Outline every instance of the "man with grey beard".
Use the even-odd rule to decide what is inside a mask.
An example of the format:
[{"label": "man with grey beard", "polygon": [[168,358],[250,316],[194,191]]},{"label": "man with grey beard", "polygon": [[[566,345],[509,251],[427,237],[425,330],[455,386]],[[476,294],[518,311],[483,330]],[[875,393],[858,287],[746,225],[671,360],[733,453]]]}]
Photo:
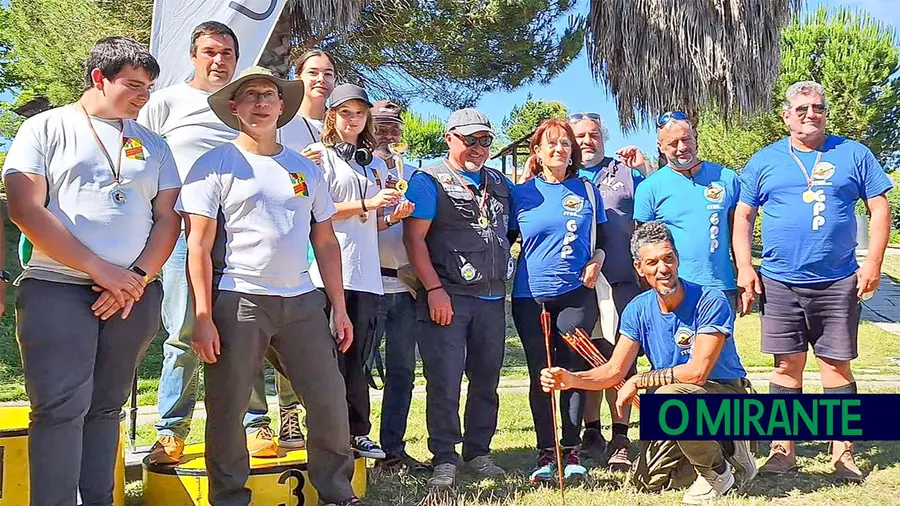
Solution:
[{"label": "man with grey beard", "polygon": [[[744,394],[752,390],[736,350],[733,334],[734,310],[722,290],[693,283],[679,277],[679,255],[671,233],[662,222],[651,222],[638,227],[630,242],[634,268],[652,289],[639,295],[626,307],[621,319],[620,338],[608,363],[588,371],[573,373],[558,367],[543,369],[541,378],[542,386],[547,392],[557,389],[601,390],[615,387],[621,382],[641,350],[647,355],[653,367],[651,371],[633,376],[619,389],[616,408],[619,412],[633,400],[638,390],[644,389],[663,394]],[[632,483],[641,491],[660,491],[686,486],[694,480],[682,498],[686,504],[698,504],[718,499],[732,489],[743,490],[756,475],[757,470],[748,441],[641,441],[641,451],[633,468]]]}]

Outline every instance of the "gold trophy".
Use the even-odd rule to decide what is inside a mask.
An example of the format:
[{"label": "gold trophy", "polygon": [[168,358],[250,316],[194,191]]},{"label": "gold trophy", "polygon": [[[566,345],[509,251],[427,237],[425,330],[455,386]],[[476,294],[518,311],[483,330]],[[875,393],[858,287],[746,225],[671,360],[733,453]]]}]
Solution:
[{"label": "gold trophy", "polygon": [[408,143],[405,142],[389,143],[388,148],[394,159],[397,172],[398,181],[395,185],[395,188],[399,193],[404,194],[408,188],[408,182],[403,177],[403,156],[408,152],[409,148]]}]

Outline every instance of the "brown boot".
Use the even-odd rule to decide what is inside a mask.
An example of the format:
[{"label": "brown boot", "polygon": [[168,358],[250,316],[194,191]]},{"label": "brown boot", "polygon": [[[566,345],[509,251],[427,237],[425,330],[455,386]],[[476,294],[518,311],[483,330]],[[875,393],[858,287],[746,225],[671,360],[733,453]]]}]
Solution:
[{"label": "brown boot", "polygon": [[759,473],[768,474],[784,474],[793,471],[797,469],[796,456],[788,451],[781,443],[772,443],[769,455],[765,463],[759,469]]},{"label": "brown boot", "polygon": [[[862,472],[855,463],[853,451],[854,451],[854,446],[852,442],[831,442],[832,452],[832,463],[835,469],[833,477],[836,481],[847,482],[860,483],[864,481],[864,476]],[[836,450],[840,450],[840,454],[835,456]]]},{"label": "brown boot", "polygon": [[179,437],[171,435],[161,435],[151,448],[147,457],[149,464],[171,465],[178,464],[183,454],[185,444],[183,439]]}]

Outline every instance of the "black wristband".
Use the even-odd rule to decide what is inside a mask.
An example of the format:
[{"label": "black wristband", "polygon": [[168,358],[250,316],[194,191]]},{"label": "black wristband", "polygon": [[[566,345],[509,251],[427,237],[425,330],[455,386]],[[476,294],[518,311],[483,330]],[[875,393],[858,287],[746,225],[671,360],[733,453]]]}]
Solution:
[{"label": "black wristband", "polygon": [[433,291],[439,290],[444,288],[443,285],[438,285],[429,289],[426,289],[426,293],[430,293]]},{"label": "black wristband", "polygon": [[146,278],[148,273],[138,266],[134,264],[130,267],[130,271],[131,270],[139,275],[144,278]]}]

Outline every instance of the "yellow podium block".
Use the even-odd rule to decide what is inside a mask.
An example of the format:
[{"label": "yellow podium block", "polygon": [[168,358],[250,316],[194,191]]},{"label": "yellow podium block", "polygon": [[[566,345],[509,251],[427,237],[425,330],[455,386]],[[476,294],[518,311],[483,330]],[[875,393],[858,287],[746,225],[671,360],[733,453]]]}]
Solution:
[{"label": "yellow podium block", "polygon": [[[246,484],[252,494],[250,506],[317,506],[318,495],[307,475],[307,455],[305,449],[286,451],[282,449],[282,455],[277,458],[250,458],[250,475]],[[186,446],[181,462],[176,466],[151,464],[145,460],[143,464],[143,506],[209,506],[209,482],[206,470],[203,443]],[[365,493],[367,485],[366,464],[365,458],[357,457],[354,464],[354,472],[351,484],[357,496],[362,497]]]},{"label": "yellow podium block", "polygon": [[[30,408],[26,406],[16,406],[12,407],[0,407],[0,506],[27,506],[29,502],[29,469],[28,436],[29,416]],[[115,473],[114,506],[124,506],[125,502],[124,486],[125,482],[123,445],[124,439],[124,423],[123,430],[120,434]]]}]

